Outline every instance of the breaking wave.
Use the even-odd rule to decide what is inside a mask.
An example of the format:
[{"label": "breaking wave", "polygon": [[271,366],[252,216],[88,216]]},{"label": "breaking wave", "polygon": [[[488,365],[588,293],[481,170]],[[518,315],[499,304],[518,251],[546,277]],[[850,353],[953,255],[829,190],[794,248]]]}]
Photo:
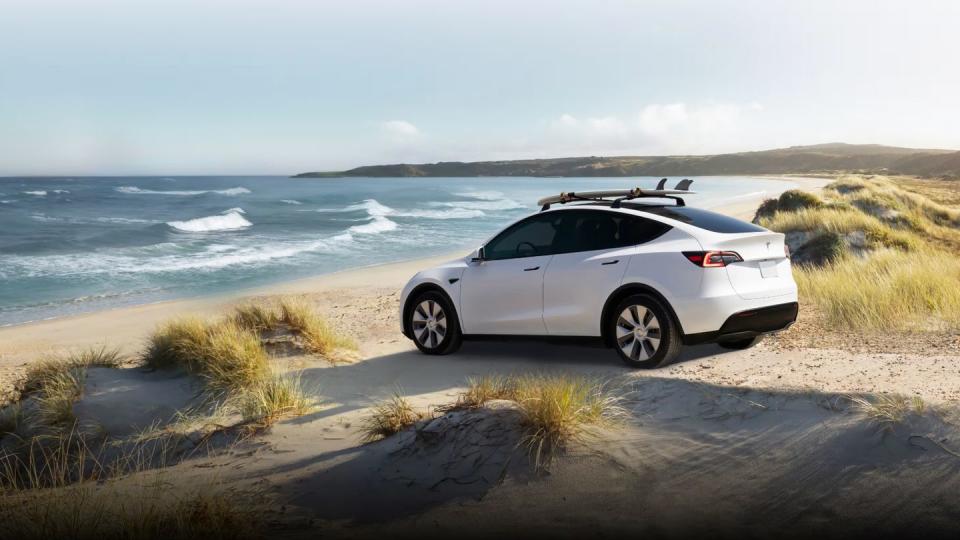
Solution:
[{"label": "breaking wave", "polygon": [[220,215],[204,217],[185,221],[175,221],[167,222],[168,226],[179,231],[196,233],[201,232],[207,232],[237,230],[249,227],[254,225],[242,216],[243,210],[238,208]]}]

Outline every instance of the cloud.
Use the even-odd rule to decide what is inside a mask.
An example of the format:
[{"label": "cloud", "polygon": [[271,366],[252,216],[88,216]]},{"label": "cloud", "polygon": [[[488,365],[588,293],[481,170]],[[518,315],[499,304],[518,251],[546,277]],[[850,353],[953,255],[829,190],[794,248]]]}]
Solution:
[{"label": "cloud", "polygon": [[633,116],[610,116],[578,118],[566,112],[551,122],[544,141],[544,145],[557,147],[555,151],[601,153],[625,152],[646,153],[691,153],[723,151],[726,143],[736,143],[738,134],[742,133],[751,115],[762,113],[763,107],[758,103],[715,103],[689,104],[682,102],[646,105]]},{"label": "cloud", "polygon": [[383,133],[393,138],[401,140],[406,140],[420,136],[420,130],[412,123],[402,120],[391,120],[381,123],[381,129]]}]

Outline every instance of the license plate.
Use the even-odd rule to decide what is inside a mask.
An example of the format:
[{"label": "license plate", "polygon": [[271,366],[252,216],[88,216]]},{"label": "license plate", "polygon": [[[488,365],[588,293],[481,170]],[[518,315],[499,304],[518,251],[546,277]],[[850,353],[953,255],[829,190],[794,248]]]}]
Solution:
[{"label": "license plate", "polygon": [[759,264],[760,271],[762,278],[773,278],[778,277],[777,264],[775,261],[761,261]]}]

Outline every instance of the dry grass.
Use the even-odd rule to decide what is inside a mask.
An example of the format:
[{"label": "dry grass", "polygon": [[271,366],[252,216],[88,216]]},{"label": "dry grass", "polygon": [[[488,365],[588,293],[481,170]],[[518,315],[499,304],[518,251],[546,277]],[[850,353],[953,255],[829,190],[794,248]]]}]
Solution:
[{"label": "dry grass", "polygon": [[[801,301],[814,302],[831,326],[852,330],[939,331],[960,329],[960,263],[953,252],[955,246],[960,246],[960,210],[935,202],[920,194],[908,191],[885,177],[847,176],[829,185],[824,191],[825,203],[819,206],[804,206],[794,211],[777,211],[760,219],[762,225],[779,232],[804,231],[820,235],[813,240],[829,256],[821,257],[822,265],[795,265],[793,274],[799,286]],[[851,251],[842,236],[863,232],[868,246],[865,252]]]},{"label": "dry grass", "polygon": [[594,429],[614,422],[626,413],[619,403],[620,399],[612,394],[602,382],[581,377],[562,375],[536,375],[521,377],[514,384],[514,398],[520,406],[523,417],[523,423],[528,433],[525,440],[537,469],[549,466],[554,456],[570,442],[580,440],[593,433]]},{"label": "dry grass", "polygon": [[926,405],[920,396],[907,397],[897,394],[881,394],[868,397],[850,397],[857,410],[883,429],[888,430],[901,423],[911,415],[922,415],[926,410]]},{"label": "dry grass", "polygon": [[396,392],[391,398],[374,406],[371,414],[362,421],[360,426],[361,438],[364,442],[372,442],[395,434],[429,416],[425,413],[416,411],[403,396]]},{"label": "dry grass", "polygon": [[304,349],[311,353],[321,355],[332,361],[347,360],[350,356],[349,352],[356,349],[356,342],[338,333],[321,317],[307,300],[300,298],[283,298],[273,303],[251,303],[236,308],[234,318],[240,326],[256,332],[273,332],[286,330],[300,338]]},{"label": "dry grass", "polygon": [[314,403],[307,397],[302,387],[302,382],[299,374],[278,374],[273,375],[260,383],[256,387],[245,392],[239,398],[237,407],[245,421],[265,425],[271,424],[281,417],[287,415],[300,416],[310,411]]},{"label": "dry grass", "polygon": [[41,425],[47,427],[61,428],[73,425],[76,421],[72,405],[82,397],[86,376],[86,369],[79,367],[70,367],[64,370],[52,374],[45,380],[41,390],[37,393],[36,402],[36,422]]},{"label": "dry grass", "polygon": [[29,365],[23,378],[19,384],[20,393],[24,395],[39,391],[52,379],[58,377],[61,373],[75,368],[102,367],[116,368],[122,366],[122,359],[118,350],[102,347],[100,348],[91,348],[69,354],[67,357],[51,357],[42,359]]},{"label": "dry grass", "polygon": [[235,308],[234,313],[234,319],[239,326],[259,332],[272,330],[278,327],[281,321],[278,311],[272,307],[257,303],[249,303]]},{"label": "dry grass", "polygon": [[960,260],[947,253],[927,251],[910,254],[891,250],[873,253],[866,261],[843,258],[822,267],[798,267],[793,270],[803,300],[814,302],[824,314],[828,322],[846,328],[884,330],[935,330],[941,328],[960,328]]},{"label": "dry grass", "polygon": [[186,493],[178,493],[165,487],[167,483],[159,476],[151,475],[143,484],[131,486],[129,481],[121,485],[111,482],[101,485],[90,483],[60,488],[7,493],[0,497],[0,520],[3,537],[25,539],[69,538],[74,539],[152,539],[156,538],[179,539],[205,538],[209,539],[258,538],[263,536],[262,524],[254,502],[228,493],[217,487],[205,487]]},{"label": "dry grass", "polygon": [[489,401],[505,399],[513,400],[515,396],[514,387],[514,381],[507,377],[498,375],[475,378],[468,378],[467,383],[467,389],[458,398],[457,403],[450,409],[480,407]]},{"label": "dry grass", "polygon": [[527,433],[522,442],[528,447],[537,469],[548,467],[555,454],[562,450],[569,442],[583,439],[597,428],[613,424],[627,414],[620,404],[620,398],[603,382],[585,377],[565,375],[525,375],[520,377],[488,376],[468,380],[467,389],[452,408],[476,408],[494,400],[509,400],[517,403],[522,415],[522,423]]},{"label": "dry grass", "polygon": [[[36,406],[29,419],[30,423],[41,427],[59,429],[71,426],[75,421],[73,405],[82,395],[86,378],[86,370],[90,367],[104,367],[117,368],[123,363],[118,350],[102,347],[88,349],[72,353],[65,357],[53,357],[43,359],[30,365],[18,387],[20,396],[34,396]],[[18,418],[18,427],[22,422]]]},{"label": "dry grass", "polygon": [[195,318],[176,319],[163,325],[150,337],[144,359],[148,366],[159,368],[180,367],[203,378],[208,389],[215,394],[222,395],[255,387],[269,375],[268,357],[256,333],[241,326],[231,319],[210,322]]}]

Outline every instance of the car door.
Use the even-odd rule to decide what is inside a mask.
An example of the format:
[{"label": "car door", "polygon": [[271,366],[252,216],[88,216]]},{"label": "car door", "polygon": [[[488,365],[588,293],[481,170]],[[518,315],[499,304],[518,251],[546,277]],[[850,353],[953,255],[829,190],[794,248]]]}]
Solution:
[{"label": "car door", "polygon": [[548,212],[529,217],[506,229],[484,246],[484,260],[470,263],[462,275],[460,311],[465,334],[526,335],[544,335],[546,331],[542,318],[543,302],[543,275],[552,256],[558,227],[557,212]]},{"label": "car door", "polygon": [[565,212],[563,236],[565,240],[551,260],[544,274],[544,322],[549,335],[601,336],[601,312],[608,297],[621,283],[630,258],[638,252],[638,245],[661,235],[671,228],[667,225],[621,212],[606,210],[571,210]]}]

